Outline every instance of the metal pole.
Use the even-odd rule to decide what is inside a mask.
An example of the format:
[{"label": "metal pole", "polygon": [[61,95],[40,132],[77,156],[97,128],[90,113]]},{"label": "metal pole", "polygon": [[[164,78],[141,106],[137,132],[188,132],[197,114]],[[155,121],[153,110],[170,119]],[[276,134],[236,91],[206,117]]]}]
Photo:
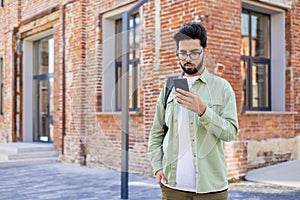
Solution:
[{"label": "metal pole", "polygon": [[122,153],[121,176],[121,199],[128,199],[128,156],[129,124],[129,75],[128,77],[129,64],[129,18],[132,13],[139,9],[142,5],[149,0],[141,0],[135,5],[130,9],[122,15],[122,67],[121,90],[121,100],[122,122]]},{"label": "metal pole", "polygon": [[129,61],[128,63],[129,58],[128,54],[129,38],[129,15],[128,13],[124,13],[122,17],[122,67],[121,90],[121,95],[122,101],[121,99],[122,121],[122,159],[121,182],[121,198],[124,199],[128,199],[128,147],[129,119],[129,88],[128,67]]}]

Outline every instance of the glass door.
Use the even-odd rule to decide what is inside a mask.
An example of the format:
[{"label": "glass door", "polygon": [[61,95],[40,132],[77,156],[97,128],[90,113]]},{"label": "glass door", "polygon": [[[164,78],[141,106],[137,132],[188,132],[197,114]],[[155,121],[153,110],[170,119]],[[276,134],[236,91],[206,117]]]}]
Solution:
[{"label": "glass door", "polygon": [[33,42],[34,50],[33,55],[34,63],[33,74],[34,72],[33,81],[33,114],[33,140],[41,142],[52,142],[53,138],[53,112],[54,108],[53,103],[53,98],[54,94],[53,87],[54,77],[53,79],[54,65],[54,41],[52,37],[49,37]]},{"label": "glass door", "polygon": [[35,76],[34,79],[36,87],[36,92],[35,90],[36,98],[36,104],[35,108],[36,108],[35,128],[34,141],[51,142],[52,142],[53,134],[53,119],[52,115],[53,111],[53,77],[50,75],[41,75],[39,76]]}]

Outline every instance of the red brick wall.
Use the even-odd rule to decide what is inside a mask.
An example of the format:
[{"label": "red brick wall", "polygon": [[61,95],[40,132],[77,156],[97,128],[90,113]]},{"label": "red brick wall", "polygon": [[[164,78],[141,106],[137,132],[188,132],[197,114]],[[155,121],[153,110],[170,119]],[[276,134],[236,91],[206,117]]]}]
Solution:
[{"label": "red brick wall", "polygon": [[14,34],[14,28],[18,26],[18,3],[16,2],[5,1],[4,3],[5,9],[0,7],[0,54],[2,54],[4,63],[3,70],[3,115],[0,115],[0,142],[12,142],[14,133],[13,129],[14,125],[13,118],[14,115],[13,110],[15,109],[14,102],[15,96],[13,85],[14,87],[14,80],[12,76],[15,72],[14,70],[15,56],[14,52],[16,51],[16,37]]},{"label": "red brick wall", "polygon": [[[20,11],[20,13],[22,21],[34,16],[38,14],[42,11],[53,8],[54,7],[59,4],[59,1],[55,0],[29,0],[31,1],[23,0],[19,0],[21,8]],[[17,2],[19,1],[14,1]]]},{"label": "red brick wall", "polygon": [[[299,12],[300,14],[300,6],[298,1],[294,1],[292,9],[287,12],[286,19],[286,38],[287,60],[287,68],[286,72],[287,78],[286,92],[287,102],[287,110],[291,110],[300,113],[300,62],[299,58],[300,54],[300,43],[299,39],[300,35],[299,27],[300,19]],[[300,114],[295,116],[295,133],[300,136]]]}]

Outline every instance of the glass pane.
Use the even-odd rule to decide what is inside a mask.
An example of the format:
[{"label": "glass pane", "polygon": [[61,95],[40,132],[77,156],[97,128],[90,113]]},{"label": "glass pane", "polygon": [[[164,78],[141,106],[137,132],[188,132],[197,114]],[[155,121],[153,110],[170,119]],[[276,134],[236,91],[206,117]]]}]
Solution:
[{"label": "glass pane", "polygon": [[135,20],[136,21],[136,25],[135,30],[136,31],[135,36],[136,34],[135,39],[135,58],[140,58],[140,19],[138,15]]},{"label": "glass pane", "polygon": [[122,19],[116,21],[116,60],[117,62],[121,62],[122,58]]},{"label": "glass pane", "polygon": [[53,115],[55,110],[54,109],[54,78],[50,78],[49,81],[49,90],[51,90],[47,92],[49,92],[49,125],[50,139],[52,140],[54,137],[54,132],[53,119]]},{"label": "glass pane", "polygon": [[241,61],[242,76],[243,90],[244,96],[243,94],[244,101],[243,99],[244,103],[244,107],[249,107],[249,82],[248,65],[249,65],[247,61]]},{"label": "glass pane", "polygon": [[252,47],[252,56],[259,57],[269,58],[270,56],[270,48],[269,39],[270,41],[269,34],[269,16],[261,14],[255,13],[253,13],[251,17],[251,21],[252,27],[251,25]]},{"label": "glass pane", "polygon": [[269,98],[268,93],[269,95],[269,89],[268,70],[268,65],[266,64],[260,64],[254,63],[252,67],[252,106],[255,107],[268,107],[269,105]]},{"label": "glass pane", "polygon": [[140,93],[141,94],[140,79],[140,65],[138,62],[136,69],[137,81],[136,85],[137,89],[136,87],[137,102],[137,108],[140,108],[141,104],[141,97]]},{"label": "glass pane", "polygon": [[134,54],[133,54],[135,47],[134,41],[135,35],[135,24],[134,19],[132,16],[130,19],[130,25],[129,40],[129,59],[131,60],[134,58]]},{"label": "glass pane", "polygon": [[117,70],[116,85],[116,110],[120,110],[121,108],[121,75],[122,77],[121,70],[121,63],[117,63]]},{"label": "glass pane", "polygon": [[131,60],[135,58],[139,57],[139,40],[140,42],[139,35],[139,16],[137,15],[135,15],[130,18],[130,36],[129,43],[130,47],[129,58]]},{"label": "glass pane", "polygon": [[48,108],[49,104],[48,99],[48,81],[46,80],[45,80],[38,82],[40,83],[39,88],[38,95],[39,93],[39,125],[40,123],[39,132],[40,140],[43,141],[48,141],[48,139],[49,139],[47,134],[48,130]]},{"label": "glass pane", "polygon": [[51,73],[54,73],[54,42],[53,38],[48,37],[41,40],[37,41],[34,42],[33,47],[34,45],[33,60],[34,65],[33,74],[35,75],[39,75]]},{"label": "glass pane", "polygon": [[134,108],[133,104],[134,100],[133,89],[134,78],[134,74],[133,65],[131,64],[129,64],[129,109],[130,109]]},{"label": "glass pane", "polygon": [[48,40],[49,54],[49,61],[48,65],[49,65],[48,73],[54,73],[54,39],[52,38]]},{"label": "glass pane", "polygon": [[241,39],[241,55],[249,56],[250,49],[249,40],[250,40],[249,35],[249,14],[247,13],[242,13],[241,31],[242,36]]},{"label": "glass pane", "polygon": [[47,74],[49,66],[48,67],[49,61],[49,52],[48,43],[48,39],[44,39],[39,42],[38,52],[39,50],[38,58],[39,62],[38,63],[38,74]]}]

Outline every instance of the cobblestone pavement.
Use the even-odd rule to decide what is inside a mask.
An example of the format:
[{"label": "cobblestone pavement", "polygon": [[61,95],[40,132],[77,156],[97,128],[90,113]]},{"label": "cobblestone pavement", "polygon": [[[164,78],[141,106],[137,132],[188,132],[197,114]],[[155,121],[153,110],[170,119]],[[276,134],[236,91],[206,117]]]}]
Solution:
[{"label": "cobblestone pavement", "polygon": [[[11,200],[77,200],[111,200],[120,199],[120,173],[115,171],[102,168],[96,168],[63,164],[56,163],[56,164],[41,165],[7,168],[0,168],[0,199]],[[248,182],[241,182],[239,183],[230,184],[229,196],[229,200],[280,200],[300,200],[300,188],[277,186],[277,185]],[[129,176],[129,199],[134,200],[157,200],[161,199],[160,195],[160,190],[154,179],[131,174]]]}]

